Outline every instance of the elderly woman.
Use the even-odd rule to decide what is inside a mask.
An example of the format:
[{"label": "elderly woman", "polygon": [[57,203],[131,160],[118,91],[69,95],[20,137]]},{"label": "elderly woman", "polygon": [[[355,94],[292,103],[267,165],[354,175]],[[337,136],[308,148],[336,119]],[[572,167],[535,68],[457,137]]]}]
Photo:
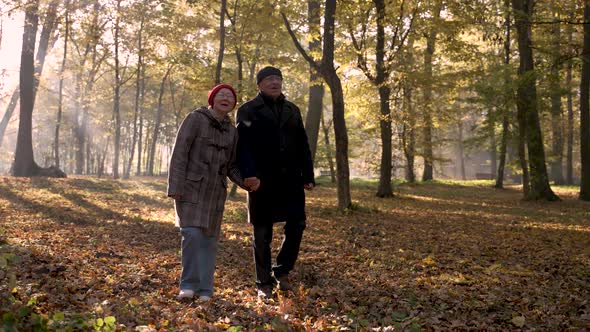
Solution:
[{"label": "elderly woman", "polygon": [[177,135],[170,163],[168,182],[168,196],[173,198],[175,203],[176,223],[182,236],[182,251],[181,255],[182,269],[178,299],[192,298],[197,295],[200,301],[209,301],[213,293],[215,263],[217,247],[227,190],[227,177],[246,190],[256,190],[259,183],[250,183],[246,186],[236,165],[235,150],[238,136],[237,132],[228,115],[236,106],[236,92],[230,85],[221,84],[212,88],[208,95],[209,108],[204,107],[191,112],[182,122]]}]

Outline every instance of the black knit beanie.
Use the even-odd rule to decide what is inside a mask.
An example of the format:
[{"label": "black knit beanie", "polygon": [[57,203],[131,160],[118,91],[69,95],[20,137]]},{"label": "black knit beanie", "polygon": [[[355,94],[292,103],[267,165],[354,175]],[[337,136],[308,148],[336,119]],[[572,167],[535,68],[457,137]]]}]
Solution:
[{"label": "black knit beanie", "polygon": [[256,74],[257,84],[259,84],[265,78],[269,76],[274,75],[278,76],[282,78],[282,74],[280,70],[277,68],[270,66],[268,66],[263,68]]}]

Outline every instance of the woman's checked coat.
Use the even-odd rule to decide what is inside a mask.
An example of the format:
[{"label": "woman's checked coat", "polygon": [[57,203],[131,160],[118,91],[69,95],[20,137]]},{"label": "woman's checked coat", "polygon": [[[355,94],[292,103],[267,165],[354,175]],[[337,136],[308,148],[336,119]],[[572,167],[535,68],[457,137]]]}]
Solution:
[{"label": "woman's checked coat", "polygon": [[222,121],[216,119],[208,108],[203,107],[190,113],[183,121],[178,131],[170,163],[168,178],[168,196],[181,195],[180,199],[175,199],[176,224],[180,227],[199,227],[204,229],[205,233],[210,236],[219,236],[227,192],[227,177],[243,188],[243,180],[236,164],[236,147],[238,136],[237,131],[227,115]]}]

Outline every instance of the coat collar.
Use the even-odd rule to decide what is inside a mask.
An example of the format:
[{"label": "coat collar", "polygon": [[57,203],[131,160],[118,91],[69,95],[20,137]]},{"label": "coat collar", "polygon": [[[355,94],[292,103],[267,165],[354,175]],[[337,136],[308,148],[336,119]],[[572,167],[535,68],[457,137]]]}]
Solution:
[{"label": "coat collar", "polygon": [[227,115],[220,121],[211,113],[214,111],[206,107],[201,107],[198,111],[205,115],[210,121],[211,125],[215,128],[221,131],[228,131],[231,126],[231,121],[229,116]]},{"label": "coat collar", "polygon": [[295,113],[291,106],[286,100],[285,96],[282,94],[277,100],[282,106],[280,118],[280,124],[278,120],[265,101],[266,97],[259,93],[253,100],[253,107],[258,110],[260,114],[276,123],[281,127],[283,127],[289,119]]}]

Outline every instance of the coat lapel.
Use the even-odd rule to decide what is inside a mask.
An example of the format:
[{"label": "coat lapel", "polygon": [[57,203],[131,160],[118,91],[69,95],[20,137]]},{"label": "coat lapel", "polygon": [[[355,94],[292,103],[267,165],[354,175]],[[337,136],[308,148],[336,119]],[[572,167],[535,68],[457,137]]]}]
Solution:
[{"label": "coat lapel", "polygon": [[272,121],[273,123],[278,124],[278,120],[274,113],[265,103],[263,98],[259,93],[255,98],[253,108],[257,110],[257,114],[258,113],[262,116]]},{"label": "coat lapel", "polygon": [[291,116],[295,113],[294,111],[286,101],[283,101],[283,105],[280,118],[280,126],[281,128],[287,123]]}]

